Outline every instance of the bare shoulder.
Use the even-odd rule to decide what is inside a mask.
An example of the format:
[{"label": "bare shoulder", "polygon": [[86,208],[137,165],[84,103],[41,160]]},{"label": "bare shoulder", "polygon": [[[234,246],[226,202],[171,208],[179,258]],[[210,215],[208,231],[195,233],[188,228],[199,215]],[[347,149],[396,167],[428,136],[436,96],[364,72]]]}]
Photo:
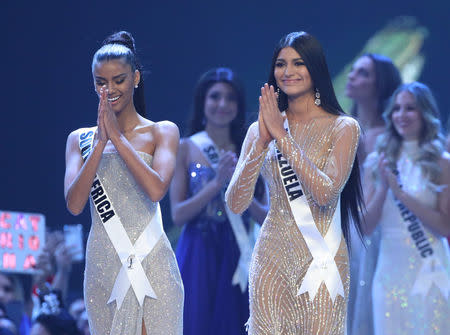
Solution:
[{"label": "bare shoulder", "polygon": [[176,124],[170,121],[164,120],[166,121],[163,121],[155,122],[152,127],[155,136],[160,138],[163,137],[172,138],[177,140],[178,141],[180,136],[179,134],[179,130]]}]

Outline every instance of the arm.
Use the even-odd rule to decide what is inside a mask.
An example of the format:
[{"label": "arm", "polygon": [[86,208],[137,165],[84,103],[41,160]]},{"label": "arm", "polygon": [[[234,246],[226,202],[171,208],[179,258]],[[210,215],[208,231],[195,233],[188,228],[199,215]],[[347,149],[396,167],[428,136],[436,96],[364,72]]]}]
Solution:
[{"label": "arm", "polygon": [[[382,209],[386,198],[388,187],[387,178],[384,172],[389,163],[384,158],[384,153],[379,156],[375,153],[373,153],[368,156],[364,166],[364,178],[362,186],[363,186],[364,200],[366,205],[366,209],[364,213],[364,225],[362,225],[363,233],[366,235],[370,235],[378,224],[381,217]],[[376,163],[379,178],[376,181],[373,176],[373,170],[375,167]]]},{"label": "arm", "polygon": [[423,224],[432,230],[443,236],[450,236],[450,192],[449,188],[450,182],[450,156],[448,153],[444,153],[443,157],[440,159],[439,164],[441,168],[441,185],[445,186],[442,191],[438,193],[438,203],[436,209],[428,206],[422,203],[412,196],[405,192],[401,189],[394,174],[389,171],[389,184],[395,196],[423,222]]},{"label": "arm", "polygon": [[84,164],[79,147],[79,134],[80,130],[72,132],[68,137],[66,148],[66,167],[64,183],[64,190],[67,208],[73,215],[77,215],[81,213],[89,197],[91,187],[104,149],[106,145],[106,141],[98,140],[94,142],[94,145],[90,155]]},{"label": "arm", "polygon": [[106,113],[107,103],[106,91],[102,89],[98,109],[96,140],[94,142],[93,147],[89,156],[84,164],[79,147],[79,140],[80,130],[72,132],[68,138],[66,148],[66,168],[64,184],[64,190],[67,208],[73,215],[77,215],[81,213],[89,197],[91,187],[104,149],[107,143],[108,139],[104,121]]},{"label": "arm", "polygon": [[187,198],[189,176],[187,175],[188,165],[191,160],[189,146],[189,140],[182,140],[180,144],[180,149],[175,170],[175,174],[170,187],[170,197],[172,218],[175,224],[181,226],[199,214],[202,210],[212,199],[218,195],[223,188],[225,184],[230,178],[235,166],[235,153],[229,152],[221,155],[218,166],[216,176],[211,180],[197,193],[191,197]]},{"label": "arm", "polygon": [[56,270],[54,278],[52,284],[52,288],[60,291],[62,296],[63,300],[66,300],[67,296],[69,282],[72,265],[72,255],[63,240],[57,247],[54,253],[55,260],[56,266]]},{"label": "arm", "polygon": [[226,192],[225,197],[227,204],[232,211],[236,213],[241,213],[248,208],[253,197],[256,181],[268,149],[259,141],[258,130],[258,122],[255,122],[249,127],[241,152],[238,163]]},{"label": "arm", "polygon": [[141,158],[122,133],[109,131],[111,140],[133,176],[137,182],[154,203],[159,201],[163,198],[167,191],[174,172],[179,140],[179,132],[177,126],[168,120],[154,124],[153,133],[155,141],[155,150],[153,156],[152,167],[148,166]]},{"label": "arm", "polygon": [[294,140],[288,133],[277,141],[277,146],[296,173],[306,190],[320,207],[327,205],[337,198],[341,192],[350,174],[353,164],[359,140],[360,130],[358,123],[353,119],[349,117],[337,118],[335,131],[332,140],[332,146],[325,166],[322,172],[309,158],[304,151]]},{"label": "arm", "polygon": [[268,190],[266,185],[264,181],[262,181],[262,183],[264,188],[264,192],[261,198],[262,199],[256,199],[258,198],[254,197],[248,209],[252,218],[257,222],[262,225],[267,215],[269,208],[269,199]]}]

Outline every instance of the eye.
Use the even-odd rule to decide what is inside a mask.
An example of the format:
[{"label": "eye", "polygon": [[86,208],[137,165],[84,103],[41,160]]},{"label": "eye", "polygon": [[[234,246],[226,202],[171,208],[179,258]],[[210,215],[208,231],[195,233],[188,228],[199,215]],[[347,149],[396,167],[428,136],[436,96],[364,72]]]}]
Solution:
[{"label": "eye", "polygon": [[96,85],[101,86],[105,85],[105,83],[101,81],[96,81]]},{"label": "eye", "polygon": [[295,64],[295,66],[302,66],[306,64],[302,61],[297,61],[293,64]]},{"label": "eye", "polygon": [[216,92],[211,92],[213,93],[209,94],[209,98],[215,100],[221,99],[220,98],[220,94]]},{"label": "eye", "polygon": [[367,77],[369,77],[369,75],[368,71],[367,71],[363,69],[362,68],[359,72],[362,76]]},{"label": "eye", "polygon": [[398,105],[394,105],[394,106],[392,110],[393,112],[398,111],[400,107]]},{"label": "eye", "polygon": [[275,67],[280,68],[284,66],[284,62],[276,62],[275,65]]},{"label": "eye", "polygon": [[124,82],[126,80],[123,78],[118,80],[117,79],[116,84],[120,84]]}]

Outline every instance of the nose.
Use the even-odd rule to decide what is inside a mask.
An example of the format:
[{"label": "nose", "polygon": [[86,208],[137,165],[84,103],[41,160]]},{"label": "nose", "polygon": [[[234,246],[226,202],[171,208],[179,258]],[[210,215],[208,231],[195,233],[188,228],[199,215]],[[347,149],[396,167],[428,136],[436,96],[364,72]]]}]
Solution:
[{"label": "nose", "polygon": [[354,71],[350,71],[347,76],[348,80],[351,81],[354,79]]},{"label": "nose", "polygon": [[219,101],[219,105],[220,107],[224,107],[226,106],[228,101],[227,100],[225,97],[222,97]]},{"label": "nose", "polygon": [[293,65],[289,64],[285,67],[285,76],[288,77],[293,75],[295,70]]}]

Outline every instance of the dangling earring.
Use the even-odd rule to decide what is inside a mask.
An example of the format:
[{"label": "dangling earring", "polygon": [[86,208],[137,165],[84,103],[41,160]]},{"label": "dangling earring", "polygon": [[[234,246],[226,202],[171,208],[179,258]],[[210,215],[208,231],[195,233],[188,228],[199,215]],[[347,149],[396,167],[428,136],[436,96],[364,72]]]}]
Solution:
[{"label": "dangling earring", "polygon": [[321,105],[320,94],[319,90],[316,87],[315,92],[315,100],[314,102],[316,106],[320,106]]}]

